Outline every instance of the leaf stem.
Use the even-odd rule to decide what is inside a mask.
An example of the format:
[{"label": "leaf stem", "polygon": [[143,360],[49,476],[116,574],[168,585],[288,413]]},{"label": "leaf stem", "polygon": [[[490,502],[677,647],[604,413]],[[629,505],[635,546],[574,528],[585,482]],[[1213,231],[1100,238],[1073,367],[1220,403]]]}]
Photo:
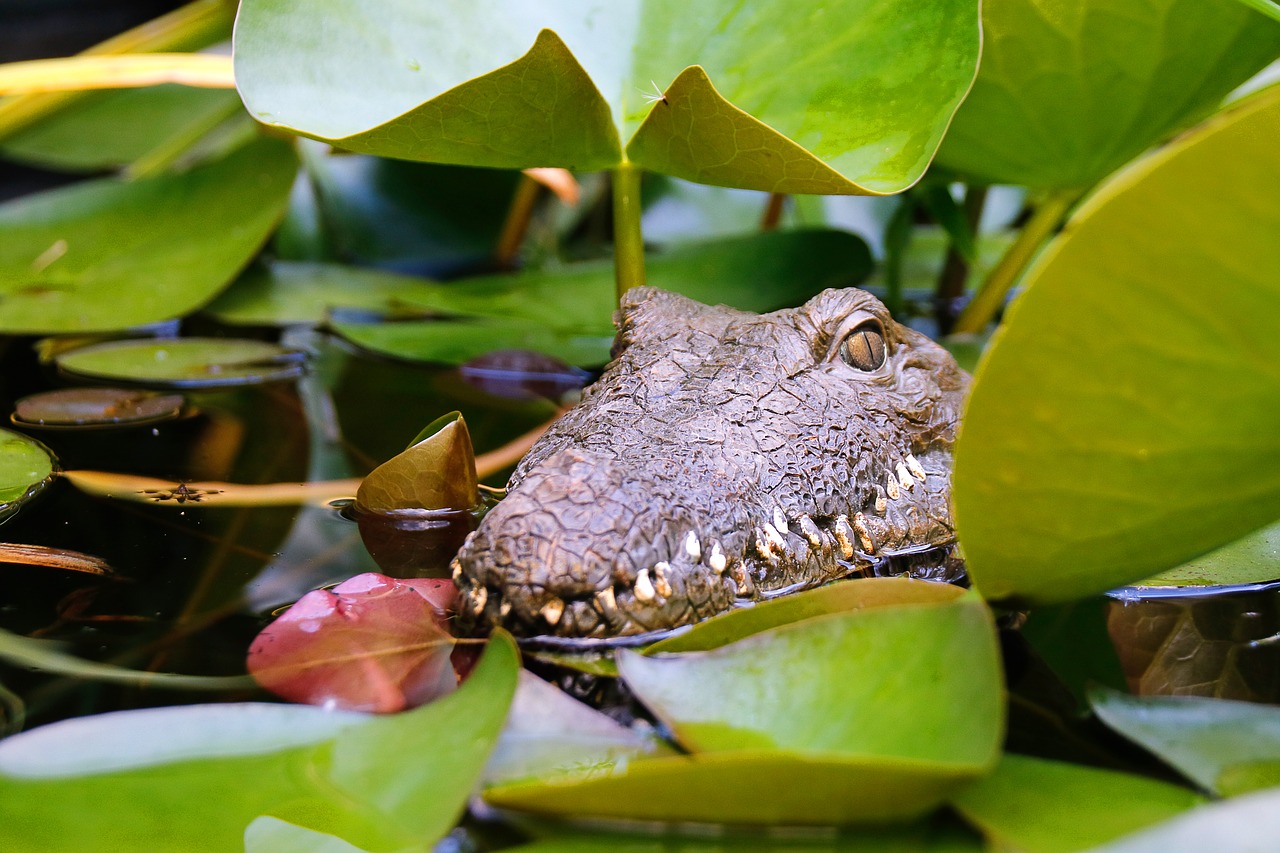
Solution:
[{"label": "leaf stem", "polygon": [[644,249],[641,225],[641,200],[640,196],[641,170],[629,162],[623,162],[614,170],[612,183],[614,224],[615,266],[618,299],[628,290],[645,284]]},{"label": "leaf stem", "polygon": [[[956,319],[954,311],[958,301],[964,294],[970,270],[970,265],[953,238],[949,244],[947,254],[935,289],[935,317],[940,335],[949,335]],[[975,254],[980,240],[980,224],[988,190],[986,186],[970,184],[966,187],[963,205],[965,219],[974,238]]]},{"label": "leaf stem", "polygon": [[787,195],[779,193],[770,193],[766,205],[760,224],[760,231],[775,231],[779,227]]},{"label": "leaf stem", "polygon": [[[195,0],[178,9],[104,41],[83,51],[80,56],[97,56],[199,49],[229,36],[237,5],[229,0]],[[0,139],[6,138],[59,111],[84,95],[81,91],[69,91],[18,95],[0,99]]]},{"label": "leaf stem", "polygon": [[1067,211],[1082,193],[1078,189],[1053,191],[1037,208],[1018,236],[995,267],[990,272],[971,302],[963,310],[952,331],[956,334],[977,334],[985,329],[1042,244],[1054,233]]},{"label": "leaf stem", "polygon": [[495,261],[501,269],[514,269],[518,254],[530,226],[536,202],[540,193],[541,184],[522,172],[511,202],[495,251]]}]

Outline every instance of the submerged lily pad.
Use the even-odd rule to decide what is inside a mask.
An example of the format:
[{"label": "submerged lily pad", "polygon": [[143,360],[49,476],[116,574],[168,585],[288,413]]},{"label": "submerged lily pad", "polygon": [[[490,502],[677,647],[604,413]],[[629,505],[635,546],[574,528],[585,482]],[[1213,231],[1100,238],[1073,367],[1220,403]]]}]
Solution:
[{"label": "submerged lily pad", "polygon": [[350,0],[320,0],[302,17],[286,0],[249,0],[241,5],[235,35],[236,79],[249,111],[260,120],[347,148],[396,158],[512,168],[556,166],[579,170],[609,169],[623,162],[701,182],[785,192],[826,193],[892,193],[912,184],[923,171],[976,71],[979,41],[977,3],[972,0],[947,0],[924,6],[881,0],[836,2],[801,9],[771,4],[745,6],[724,0],[674,8],[651,2],[525,4],[500,0],[423,4],[399,0],[375,8]]},{"label": "submerged lily pad", "polygon": [[29,334],[115,330],[182,316],[206,302],[236,274],[264,242],[283,211],[297,169],[291,146],[278,140],[259,139],[218,160],[179,174],[166,174],[130,181],[107,177],[25,197],[0,205],[0,332]]},{"label": "submerged lily pad", "polygon": [[305,353],[261,341],[217,338],[157,339],[115,341],[78,348],[58,355],[55,360],[60,370],[72,375],[156,386],[194,388],[252,384],[297,378],[304,369]]},{"label": "submerged lily pad", "polygon": [[0,823],[0,849],[87,853],[139,850],[180,853],[241,850],[245,829],[263,813],[374,851],[418,849],[442,837],[455,823],[502,726],[520,665],[511,637],[500,633],[491,641],[475,670],[457,691],[436,702],[402,714],[375,717],[302,706],[251,704],[197,705],[106,714],[57,723],[0,742],[0,798],[6,819]]},{"label": "submerged lily pad", "polygon": [[968,820],[980,828],[989,839],[990,849],[1017,850],[1026,853],[1073,853],[1085,850],[1185,812],[1203,800],[1192,791],[1163,782],[1124,773],[1010,754],[1003,758],[994,773],[960,792],[951,803]]},{"label": "submerged lily pad", "polygon": [[1098,717],[1111,728],[1150,751],[1205,790],[1223,796],[1231,796],[1247,791],[1280,785],[1280,708],[1264,704],[1195,697],[1137,697],[1111,690],[1095,689],[1089,693],[1090,703]]},{"label": "submerged lily pad", "polygon": [[15,420],[34,426],[54,427],[77,426],[134,425],[177,417],[181,412],[185,398],[180,395],[161,395],[136,390],[113,388],[69,388],[32,395],[18,400],[15,405]]},{"label": "submerged lily pad", "polygon": [[1027,276],[1026,289],[1010,310],[978,370],[956,448],[955,517],[974,583],[989,599],[1044,603],[1089,595],[1166,570],[1280,517],[1280,430],[1276,430],[1280,382],[1280,326],[1275,308],[1280,302],[1280,194],[1280,147],[1271,144],[1280,125],[1280,86],[1272,85],[1117,176],[1085,203]]},{"label": "submerged lily pad", "polygon": [[9,518],[38,493],[52,480],[54,461],[51,453],[40,443],[23,435],[6,430],[0,430],[0,523]]}]

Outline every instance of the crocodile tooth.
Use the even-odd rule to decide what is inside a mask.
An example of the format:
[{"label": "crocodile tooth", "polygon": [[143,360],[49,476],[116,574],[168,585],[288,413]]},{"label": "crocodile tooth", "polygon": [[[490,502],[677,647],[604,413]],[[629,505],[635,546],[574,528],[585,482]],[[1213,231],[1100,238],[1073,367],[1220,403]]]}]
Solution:
[{"label": "crocodile tooth", "polygon": [[887,476],[886,487],[886,491],[890,500],[898,500],[900,496],[899,482],[892,472]]},{"label": "crocodile tooth", "polygon": [[474,615],[478,616],[484,612],[488,597],[487,588],[483,586],[477,586],[475,590],[470,596],[470,608]]},{"label": "crocodile tooth", "polygon": [[460,586],[463,578],[461,564],[456,558],[451,561],[452,579],[456,586]]},{"label": "crocodile tooth", "polygon": [[813,550],[819,550],[823,544],[822,533],[820,529],[813,521],[810,516],[803,514],[797,519],[802,535],[806,538]]},{"label": "crocodile tooth", "polygon": [[509,601],[504,601],[499,608],[500,617],[505,620],[511,611],[512,607],[512,603]]},{"label": "crocodile tooth", "polygon": [[714,541],[711,546],[707,559],[707,564],[712,570],[718,574],[723,574],[727,566],[727,559],[723,552],[719,541]]},{"label": "crocodile tooth", "polygon": [[852,559],[855,551],[851,539],[854,532],[850,526],[848,518],[844,515],[839,515],[833,528],[833,533],[837,543],[840,547],[842,556],[846,559]]},{"label": "crocodile tooth", "polygon": [[594,598],[598,611],[607,619],[611,621],[618,616],[618,612],[615,595],[612,587],[607,587],[595,594]]},{"label": "crocodile tooth", "polygon": [[874,506],[877,513],[882,514],[887,510],[887,502],[883,494],[882,494],[877,490]]},{"label": "crocodile tooth", "polygon": [[669,598],[673,593],[672,588],[667,578],[666,574],[671,568],[669,564],[665,560],[654,564],[654,584],[656,593],[664,598]]},{"label": "crocodile tooth", "polygon": [[773,526],[778,532],[785,535],[790,532],[787,518],[785,513],[781,507],[774,507],[773,512]]},{"label": "crocodile tooth", "polygon": [[695,532],[689,531],[684,540],[684,548],[693,563],[699,562],[701,558],[701,545]]},{"label": "crocodile tooth", "polygon": [[553,597],[539,611],[541,616],[550,626],[554,626],[558,624],[565,610],[565,604],[561,599]]},{"label": "crocodile tooth", "polygon": [[763,532],[772,550],[779,552],[785,553],[787,547],[787,543],[777,528],[769,522],[765,522],[762,526]]},{"label": "crocodile tooth", "polygon": [[754,592],[754,582],[741,563],[734,567],[732,574],[734,580],[736,584],[736,593],[740,596],[751,596]]},{"label": "crocodile tooth", "polygon": [[896,466],[895,471],[898,480],[902,488],[909,491],[914,487],[915,481],[912,477],[906,466],[903,462],[898,462]]},{"label": "crocodile tooth", "polygon": [[854,530],[857,534],[860,543],[863,547],[863,551],[868,554],[875,554],[875,545],[868,528],[864,514],[859,512],[853,516],[852,525]]},{"label": "crocodile tooth", "polygon": [[906,465],[909,471],[918,479],[922,482],[926,481],[927,477],[927,473],[921,464],[912,454],[908,453],[905,458]]},{"label": "crocodile tooth", "polygon": [[757,552],[767,561],[771,561],[775,560],[777,556],[774,552],[766,533],[762,528],[757,527],[754,532],[753,539],[753,543]]},{"label": "crocodile tooth", "polygon": [[644,602],[649,602],[654,600],[656,594],[647,569],[643,569],[638,573],[634,586],[634,595],[637,601]]}]

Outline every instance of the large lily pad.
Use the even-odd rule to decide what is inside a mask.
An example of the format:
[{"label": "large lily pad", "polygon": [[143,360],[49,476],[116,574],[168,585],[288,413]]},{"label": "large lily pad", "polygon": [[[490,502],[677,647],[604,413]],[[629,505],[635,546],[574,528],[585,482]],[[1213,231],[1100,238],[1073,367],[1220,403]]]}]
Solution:
[{"label": "large lily pad", "polygon": [[240,849],[246,828],[260,815],[269,815],[303,827],[334,835],[372,851],[393,851],[432,843],[453,826],[498,734],[517,679],[518,655],[509,636],[492,641],[473,674],[454,694],[408,713],[374,718],[307,707],[253,704],[176,707],[100,715],[55,724],[7,739],[0,746],[0,846],[7,850],[75,851],[223,851]]},{"label": "large lily pad", "polygon": [[1166,135],[1212,110],[1229,92],[1280,54],[1280,26],[1233,0],[991,0],[983,4],[984,43],[981,70],[938,155],[938,163],[984,182],[1059,188],[1088,187]]},{"label": "large lily pad", "polygon": [[6,430],[0,430],[0,523],[15,513],[51,481],[54,465],[52,456],[42,444],[23,435]]},{"label": "large lily pad", "polygon": [[286,0],[252,0],[242,3],[236,29],[236,78],[247,107],[258,119],[355,150],[400,158],[499,167],[559,166],[582,170],[612,169],[627,159],[641,167],[703,182],[782,192],[891,193],[910,185],[922,174],[975,74],[979,40],[977,5],[973,0],[945,0],[925,6],[882,0],[849,0],[799,8],[783,4],[744,5],[723,0],[692,5],[657,2],[525,4],[500,0],[423,4],[402,0],[373,7],[351,0],[326,0],[301,7]]},{"label": "large lily pad", "polygon": [[1114,839],[1182,813],[1201,802],[1201,798],[1188,789],[1134,775],[1010,754],[1003,758],[993,774],[965,789],[952,801],[955,808],[987,835],[992,849],[1017,850],[1026,853],[1074,853]]},{"label": "large lily pad", "polygon": [[58,356],[56,362],[61,370],[73,375],[159,386],[193,388],[250,384],[296,378],[301,375],[306,354],[263,341],[226,338],[184,338],[180,339],[147,339],[111,341],[73,349]]},{"label": "large lily pad", "polygon": [[974,583],[991,599],[1042,602],[1085,596],[1168,569],[1280,517],[1280,371],[1280,323],[1276,310],[1280,302],[1280,196],[1271,190],[1280,183],[1280,86],[1265,89],[1112,180],[1085,204],[1028,275],[1026,291],[1013,306],[978,371],[957,445],[955,476],[956,519]]},{"label": "large lily pad", "polygon": [[1280,785],[1280,709],[1263,704],[1194,697],[1137,697],[1111,690],[1093,689],[1088,696],[1094,711],[1104,723],[1155,754],[1207,791],[1228,796],[1255,789]]},{"label": "large lily pad", "polygon": [[283,211],[297,166],[289,144],[264,138],[239,149],[222,159],[183,173],[136,180],[101,179],[26,197],[0,206],[0,333],[55,333],[113,330],[182,316],[206,302],[238,272],[263,243]]}]

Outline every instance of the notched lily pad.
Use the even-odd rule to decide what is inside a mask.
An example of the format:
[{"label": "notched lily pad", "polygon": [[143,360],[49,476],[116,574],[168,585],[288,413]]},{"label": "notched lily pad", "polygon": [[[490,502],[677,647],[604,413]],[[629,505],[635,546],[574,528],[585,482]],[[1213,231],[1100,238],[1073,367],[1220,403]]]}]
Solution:
[{"label": "notched lily pad", "polygon": [[307,356],[303,352],[260,341],[219,338],[183,338],[163,340],[123,340],[83,347],[58,355],[55,360],[60,370],[72,376],[138,383],[142,385],[193,388],[254,384],[293,379],[302,374]]},{"label": "notched lily pad", "polygon": [[174,394],[164,395],[131,389],[107,388],[69,388],[32,395],[18,400],[15,405],[14,421],[27,425],[45,427],[136,425],[170,419],[180,415],[185,401],[183,396]]},{"label": "notched lily pad", "polygon": [[52,480],[55,464],[52,453],[40,443],[23,435],[6,430],[0,430],[0,522],[5,521],[37,494]]}]

